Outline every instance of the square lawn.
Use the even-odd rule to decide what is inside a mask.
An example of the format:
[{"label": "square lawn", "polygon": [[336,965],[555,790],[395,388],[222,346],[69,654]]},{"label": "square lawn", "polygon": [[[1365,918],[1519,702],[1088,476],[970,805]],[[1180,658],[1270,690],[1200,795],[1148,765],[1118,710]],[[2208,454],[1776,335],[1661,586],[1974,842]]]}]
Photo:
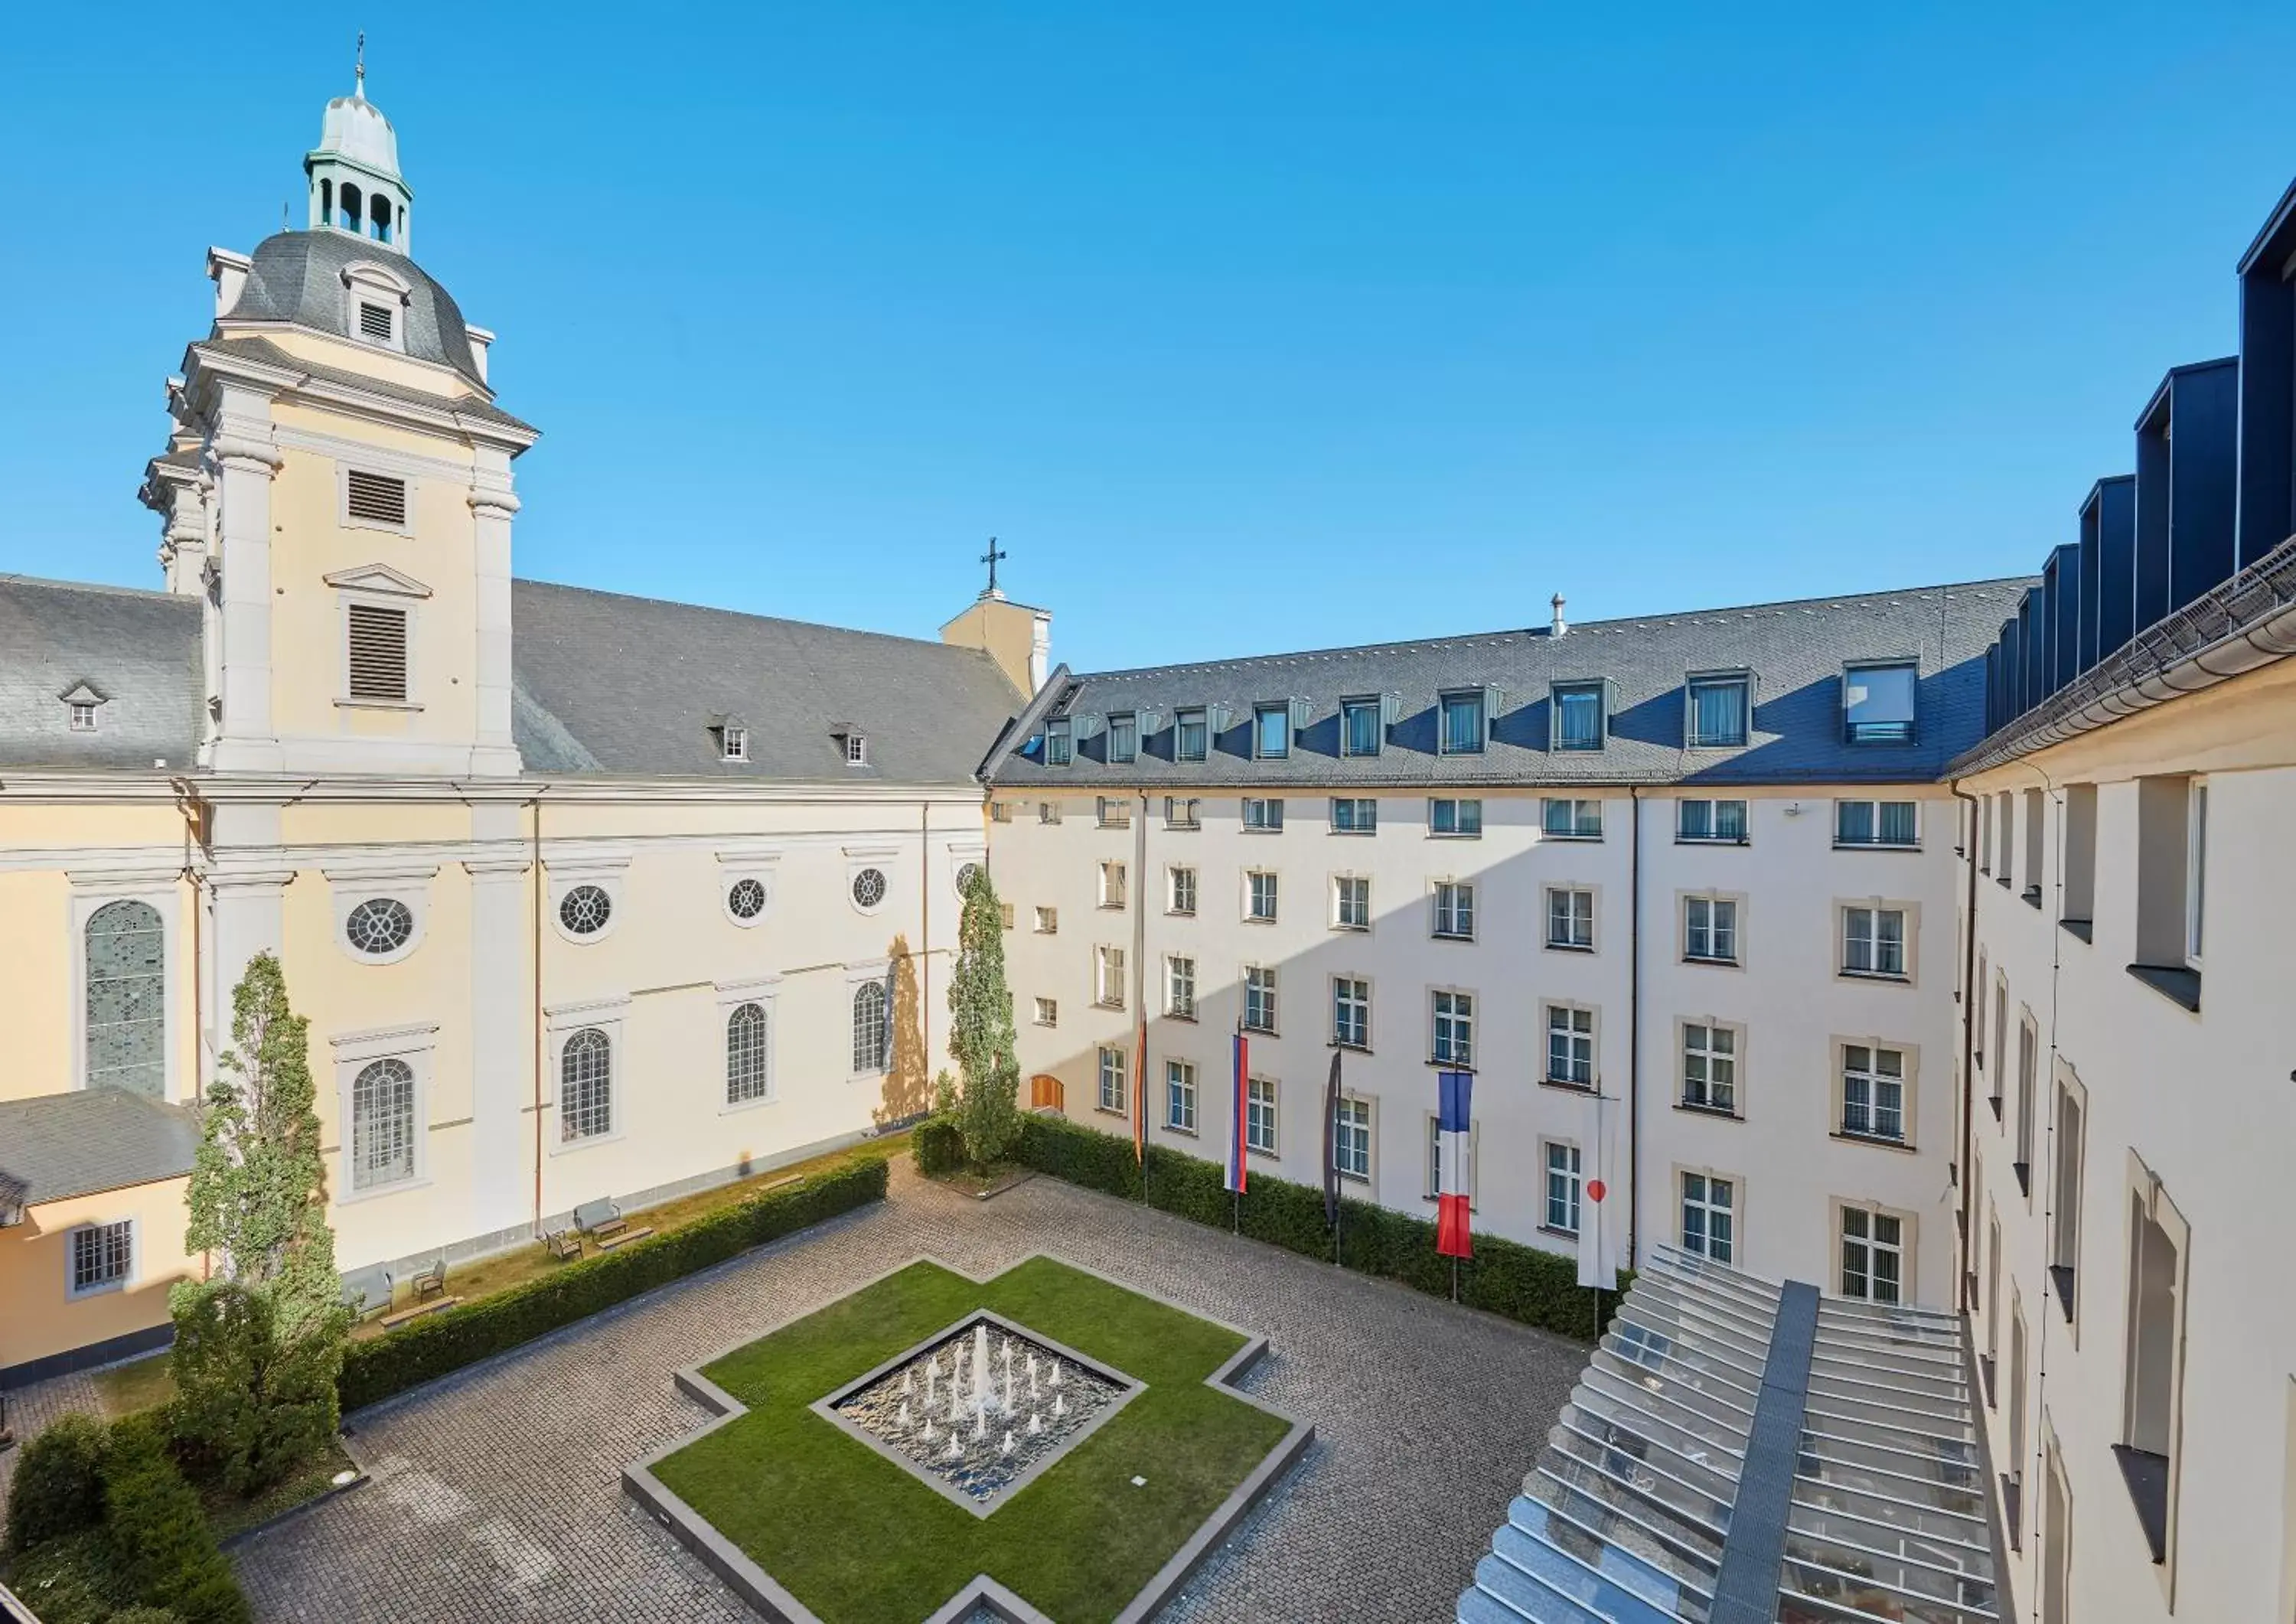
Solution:
[{"label": "square lawn", "polygon": [[[1037,1256],[983,1284],[922,1260],[715,1361],[701,1373],[750,1409],[655,1465],[657,1478],[829,1624],[917,1624],[983,1571],[1064,1624],[1112,1620],[1290,1430],[1285,1420],[1203,1383],[1244,1341],[1234,1333],[1053,1259]],[[983,1519],[972,1515],[806,1407],[975,1309],[990,1309],[1144,1382],[1145,1389],[1106,1423]]]}]

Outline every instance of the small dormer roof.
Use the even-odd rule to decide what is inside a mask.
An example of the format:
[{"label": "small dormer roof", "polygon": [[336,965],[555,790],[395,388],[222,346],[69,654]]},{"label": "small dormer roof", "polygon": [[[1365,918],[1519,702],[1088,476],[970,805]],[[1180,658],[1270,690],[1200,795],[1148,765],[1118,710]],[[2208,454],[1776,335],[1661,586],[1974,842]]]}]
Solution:
[{"label": "small dormer roof", "polygon": [[101,704],[108,702],[109,696],[84,679],[59,695],[60,701],[70,705],[88,704]]}]

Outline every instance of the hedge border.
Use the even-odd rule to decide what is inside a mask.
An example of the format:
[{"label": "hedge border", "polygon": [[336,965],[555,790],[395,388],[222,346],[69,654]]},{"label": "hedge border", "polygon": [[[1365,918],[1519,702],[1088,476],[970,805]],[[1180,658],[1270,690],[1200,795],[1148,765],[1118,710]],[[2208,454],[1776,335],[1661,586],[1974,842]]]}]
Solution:
[{"label": "hedge border", "polygon": [[[1028,1117],[1014,1158],[1037,1170],[1087,1188],[1137,1201],[1151,1206],[1216,1228],[1235,1226],[1242,1234],[1306,1256],[1330,1260],[1334,1247],[1319,1189],[1254,1173],[1239,1202],[1223,1187],[1220,1165],[1152,1144],[1139,1162],[1130,1139],[1040,1113]],[[1597,1340],[1596,1294],[1578,1284],[1576,1259],[1480,1233],[1473,1241],[1474,1257],[1457,1265],[1457,1302],[1587,1343]],[[1340,1229],[1341,1266],[1448,1300],[1452,1292],[1451,1260],[1436,1254],[1434,1224],[1376,1204],[1342,1197]],[[1601,1293],[1605,1319],[1614,1311],[1632,1275],[1622,1273],[1619,1292]]]},{"label": "hedge border", "polygon": [[348,1414],[534,1340],[654,1289],[885,1197],[889,1174],[885,1154],[864,1154],[847,1163],[758,1194],[686,1225],[636,1241],[615,1251],[566,1263],[545,1275],[375,1337],[349,1343],[338,1386],[341,1407]]}]

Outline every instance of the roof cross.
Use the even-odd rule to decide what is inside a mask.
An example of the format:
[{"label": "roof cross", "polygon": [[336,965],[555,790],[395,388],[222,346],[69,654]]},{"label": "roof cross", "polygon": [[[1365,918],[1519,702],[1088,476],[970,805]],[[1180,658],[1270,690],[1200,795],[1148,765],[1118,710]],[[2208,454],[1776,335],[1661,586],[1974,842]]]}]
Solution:
[{"label": "roof cross", "polygon": [[357,36],[356,65],[356,85],[355,94],[357,99],[364,100],[364,80],[365,77],[364,56],[365,32],[361,29]]},{"label": "roof cross", "polygon": [[999,595],[996,568],[998,562],[1009,558],[1009,553],[997,547],[996,537],[991,537],[988,545],[989,550],[977,561],[988,565],[988,576],[987,587],[982,595],[991,597]]}]

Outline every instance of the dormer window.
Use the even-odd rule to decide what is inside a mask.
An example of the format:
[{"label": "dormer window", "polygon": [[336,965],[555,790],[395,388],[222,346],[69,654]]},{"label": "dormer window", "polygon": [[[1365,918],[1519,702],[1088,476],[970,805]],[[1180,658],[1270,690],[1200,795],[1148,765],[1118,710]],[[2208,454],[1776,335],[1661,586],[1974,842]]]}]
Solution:
[{"label": "dormer window", "polygon": [[81,682],[58,697],[66,705],[69,730],[74,733],[93,733],[97,731],[97,708],[107,701],[107,697],[86,682]]},{"label": "dormer window", "polygon": [[1555,685],[1552,691],[1552,734],[1549,747],[1556,750],[1600,750],[1603,748],[1605,720],[1604,686],[1600,681]]},{"label": "dormer window", "polygon": [[1073,759],[1073,724],[1070,719],[1063,718],[1047,722],[1045,738],[1045,763],[1048,766],[1070,766]]},{"label": "dormer window", "polygon": [[1177,711],[1175,726],[1175,760],[1184,762],[1203,762],[1208,759],[1209,723],[1207,712],[1200,708]]},{"label": "dormer window", "polygon": [[1488,709],[1485,691],[1480,689],[1443,693],[1439,699],[1439,751],[1446,755],[1482,753],[1485,746]]},{"label": "dormer window", "polygon": [[1910,743],[1915,738],[1917,668],[1912,660],[1849,667],[1843,676],[1843,716],[1846,742],[1856,744]]},{"label": "dormer window", "polygon": [[746,762],[749,759],[749,729],[739,721],[728,720],[720,726],[722,759],[731,762]]},{"label": "dormer window", "polygon": [[1691,677],[1686,683],[1685,742],[1690,749],[1736,748],[1747,744],[1750,710],[1750,677],[1742,672]]},{"label": "dormer window", "polygon": [[[405,325],[413,286],[398,271],[380,262],[364,259],[346,266],[340,274],[343,292],[342,328],[347,336],[361,343],[403,352],[406,349]],[[390,206],[378,197],[372,201],[380,209]]]},{"label": "dormer window", "polygon": [[96,707],[93,702],[75,701],[70,705],[70,729],[75,732],[90,733],[96,731]]},{"label": "dormer window", "polygon": [[1287,704],[1260,705],[1255,709],[1253,726],[1254,757],[1262,759],[1283,759],[1289,756],[1292,727],[1292,708]]},{"label": "dormer window", "polygon": [[867,746],[865,734],[857,729],[849,729],[837,735],[847,764],[850,768],[868,766]]}]

